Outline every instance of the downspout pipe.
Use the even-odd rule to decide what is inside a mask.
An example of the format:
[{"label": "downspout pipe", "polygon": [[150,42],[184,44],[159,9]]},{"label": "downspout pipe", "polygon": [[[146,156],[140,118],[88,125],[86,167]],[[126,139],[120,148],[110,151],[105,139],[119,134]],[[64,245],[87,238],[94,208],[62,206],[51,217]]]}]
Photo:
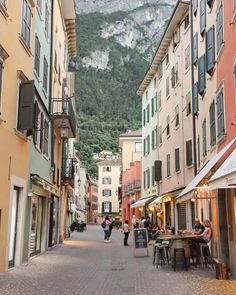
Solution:
[{"label": "downspout pipe", "polygon": [[[53,10],[54,12],[54,0],[51,0],[51,31],[50,46],[50,68],[49,66],[50,71],[50,75],[49,94],[49,112],[51,116],[52,114],[52,78],[53,60],[53,37],[54,17]],[[53,167],[54,163],[54,146],[53,148],[54,140],[54,134],[53,129],[52,116],[51,118],[51,167]]]}]

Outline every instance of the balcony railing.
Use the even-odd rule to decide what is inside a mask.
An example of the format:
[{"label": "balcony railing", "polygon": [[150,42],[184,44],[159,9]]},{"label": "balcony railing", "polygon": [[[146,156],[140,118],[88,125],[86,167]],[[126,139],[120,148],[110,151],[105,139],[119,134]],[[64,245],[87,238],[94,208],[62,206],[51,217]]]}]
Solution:
[{"label": "balcony railing", "polygon": [[56,128],[60,126],[62,122],[66,124],[69,129],[69,138],[75,138],[76,136],[76,118],[72,103],[70,98],[58,99],[60,98],[57,99],[52,99],[51,115],[52,115],[53,122]]},{"label": "balcony railing", "polygon": [[63,158],[62,161],[62,179],[63,183],[69,182],[72,186],[74,182],[74,171],[73,158]]}]

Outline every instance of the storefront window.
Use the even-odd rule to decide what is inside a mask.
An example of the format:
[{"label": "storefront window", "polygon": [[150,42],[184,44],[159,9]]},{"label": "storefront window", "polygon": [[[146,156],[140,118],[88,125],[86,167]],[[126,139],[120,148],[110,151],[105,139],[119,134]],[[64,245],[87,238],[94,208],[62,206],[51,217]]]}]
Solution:
[{"label": "storefront window", "polygon": [[32,256],[40,252],[41,250],[41,243],[42,229],[42,225],[43,205],[43,201],[42,197],[40,197],[34,196],[32,199],[32,213],[31,226],[30,245],[30,255]]}]

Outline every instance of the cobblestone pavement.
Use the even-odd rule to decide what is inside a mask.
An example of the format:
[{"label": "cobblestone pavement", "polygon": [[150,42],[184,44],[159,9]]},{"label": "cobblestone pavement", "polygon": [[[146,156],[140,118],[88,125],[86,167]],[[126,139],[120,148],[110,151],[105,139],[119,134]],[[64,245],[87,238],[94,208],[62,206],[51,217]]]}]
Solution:
[{"label": "cobblestone pavement", "polygon": [[124,247],[122,244],[123,234],[113,229],[112,239],[112,243],[104,243],[102,228],[99,226],[89,226],[87,231],[80,233],[73,233],[71,238],[62,245],[55,247],[46,253],[31,260],[29,264],[10,270],[4,274],[0,274],[0,295],[17,295],[101,295],[151,295],[156,294],[167,295],[171,294],[176,295],[232,295],[236,294],[236,281],[219,281],[214,278],[216,271],[209,269],[191,268],[188,272],[179,270],[175,272],[164,267],[157,269],[153,266],[151,257],[133,257],[132,251],[132,247]]}]

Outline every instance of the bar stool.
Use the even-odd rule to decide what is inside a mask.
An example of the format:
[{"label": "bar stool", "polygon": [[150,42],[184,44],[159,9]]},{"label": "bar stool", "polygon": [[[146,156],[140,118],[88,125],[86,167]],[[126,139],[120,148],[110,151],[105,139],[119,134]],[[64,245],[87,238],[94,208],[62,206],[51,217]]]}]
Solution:
[{"label": "bar stool", "polygon": [[[169,262],[168,251],[169,245],[161,244],[157,244],[156,247],[156,260],[157,258],[156,264],[156,268],[158,268],[159,262],[159,260],[161,260],[161,265],[166,264],[166,262],[169,266]],[[159,255],[161,255],[160,257],[161,259],[159,259]]]},{"label": "bar stool", "polygon": [[157,250],[158,252],[157,246],[162,244],[159,242],[158,243],[154,243],[153,246],[153,264],[154,266],[157,256],[156,258],[157,254]]},{"label": "bar stool", "polygon": [[187,261],[185,251],[184,244],[183,246],[182,241],[174,241],[176,242],[173,251],[174,249],[174,257],[173,268],[175,272],[176,270],[176,266],[177,264],[176,259],[177,253],[181,253],[182,254],[183,262],[184,260],[184,264],[186,271],[188,268]]},{"label": "bar stool", "polygon": [[[200,259],[202,267],[203,269],[204,265],[204,261],[206,266],[207,265],[208,259],[209,259],[212,266],[213,266],[213,259],[212,259],[208,244],[206,243],[199,243],[200,251]],[[208,255],[203,255],[206,253]]]}]

